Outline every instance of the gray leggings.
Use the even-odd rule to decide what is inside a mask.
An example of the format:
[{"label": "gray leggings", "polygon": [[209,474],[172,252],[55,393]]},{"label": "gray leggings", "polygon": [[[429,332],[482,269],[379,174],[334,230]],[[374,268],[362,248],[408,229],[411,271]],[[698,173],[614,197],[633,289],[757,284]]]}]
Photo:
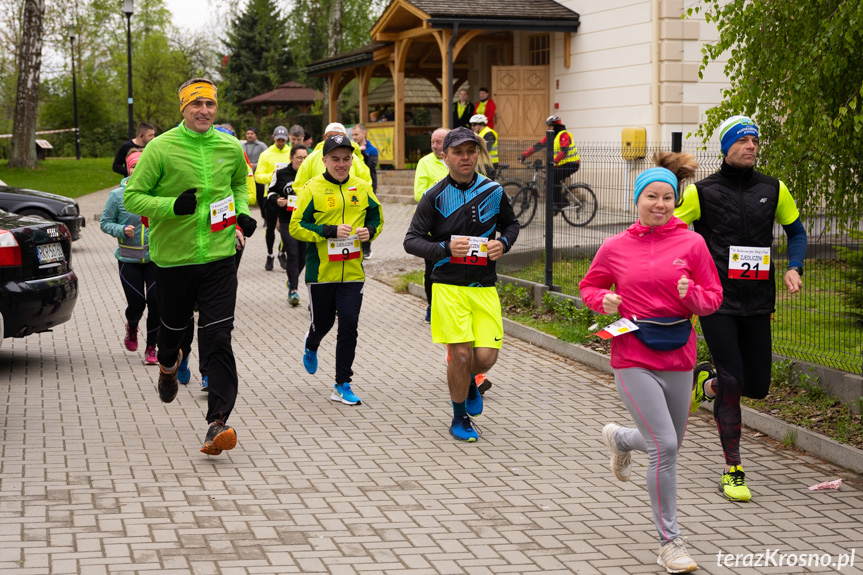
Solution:
[{"label": "gray leggings", "polygon": [[691,397],[693,372],[653,371],[641,368],[615,369],[615,380],[618,393],[636,424],[637,429],[621,428],[615,437],[618,446],[621,450],[646,452],[649,456],[646,483],[652,506],[654,522],[663,545],[681,535],[677,522],[676,495],[676,468],[677,454],[683,439],[688,419]]}]

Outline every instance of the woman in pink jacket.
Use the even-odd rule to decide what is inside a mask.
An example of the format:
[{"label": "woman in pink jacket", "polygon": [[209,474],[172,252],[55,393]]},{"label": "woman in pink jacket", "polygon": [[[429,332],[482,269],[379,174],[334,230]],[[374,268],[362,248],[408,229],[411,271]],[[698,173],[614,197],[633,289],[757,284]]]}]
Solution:
[{"label": "woman in pink jacket", "polygon": [[661,545],[657,562],[671,573],[686,573],[698,568],[689,556],[677,523],[676,504],[676,460],[686,427],[690,404],[693,370],[696,360],[696,335],[691,323],[692,315],[709,315],[718,309],[722,300],[722,291],[717,272],[704,240],[673,214],[680,197],[679,181],[693,177],[697,164],[692,155],[665,153],[653,156],[658,167],[647,169],[636,178],[634,196],[639,219],[625,231],[607,239],[599,250],[580,286],[583,301],[592,310],[607,314],[619,312],[622,317],[634,321],[640,329],[612,338],[611,362],[619,395],[638,428],[626,428],[610,423],[603,428],[602,437],[610,452],[612,472],[619,481],[629,481],[631,472],[631,451],[648,453],[647,488]]}]

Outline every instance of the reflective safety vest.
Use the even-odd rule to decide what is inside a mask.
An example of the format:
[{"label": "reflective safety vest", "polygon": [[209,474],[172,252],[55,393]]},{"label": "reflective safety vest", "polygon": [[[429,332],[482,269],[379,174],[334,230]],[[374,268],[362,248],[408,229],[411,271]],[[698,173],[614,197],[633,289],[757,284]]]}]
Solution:
[{"label": "reflective safety vest", "polygon": [[498,136],[496,132],[490,128],[486,126],[480,131],[478,135],[482,138],[484,138],[486,134],[490,133],[494,136],[494,141],[488,149],[489,154],[492,160],[493,165],[498,163]]},{"label": "reflective safety vest", "polygon": [[564,157],[555,165],[560,166],[569,163],[578,162],[580,158],[571,133],[565,130],[563,130],[555,136],[554,143],[554,153],[556,157],[562,151],[560,140],[563,134],[567,134],[570,138],[571,144],[565,152]]}]

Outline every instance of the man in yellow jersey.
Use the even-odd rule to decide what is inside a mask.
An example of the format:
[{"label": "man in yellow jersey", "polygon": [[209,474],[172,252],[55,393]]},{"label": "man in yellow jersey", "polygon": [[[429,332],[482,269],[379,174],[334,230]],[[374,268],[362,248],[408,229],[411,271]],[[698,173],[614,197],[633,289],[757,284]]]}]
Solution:
[{"label": "man in yellow jersey", "polygon": [[316,373],[318,365],[317,351],[322,340],[334,324],[337,315],[339,320],[335,360],[335,384],[330,400],[356,406],[362,402],[350,387],[358,333],[357,328],[363,298],[364,276],[361,242],[373,240],[382,231],[383,215],[370,183],[351,174],[350,167],[356,159],[352,143],[346,135],[337,134],[326,139],[321,148],[325,171],[309,180],[299,193],[298,204],[290,219],[290,234],[297,239],[311,244],[307,247],[305,280],[309,293],[311,324],[304,343],[303,365],[310,374]]}]

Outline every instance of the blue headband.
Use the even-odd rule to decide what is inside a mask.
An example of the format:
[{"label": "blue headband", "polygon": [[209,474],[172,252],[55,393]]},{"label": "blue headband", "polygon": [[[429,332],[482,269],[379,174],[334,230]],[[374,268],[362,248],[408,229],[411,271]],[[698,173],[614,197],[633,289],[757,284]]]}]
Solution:
[{"label": "blue headband", "polygon": [[757,126],[749,117],[739,115],[730,117],[719,126],[720,134],[721,149],[723,156],[726,156],[730,148],[736,141],[745,136],[752,135],[758,138],[759,134]]},{"label": "blue headband", "polygon": [[665,168],[659,167],[653,167],[642,172],[635,178],[634,201],[636,204],[641,193],[648,184],[655,182],[662,182],[670,184],[674,191],[676,202],[677,195],[678,180],[674,173]]}]

